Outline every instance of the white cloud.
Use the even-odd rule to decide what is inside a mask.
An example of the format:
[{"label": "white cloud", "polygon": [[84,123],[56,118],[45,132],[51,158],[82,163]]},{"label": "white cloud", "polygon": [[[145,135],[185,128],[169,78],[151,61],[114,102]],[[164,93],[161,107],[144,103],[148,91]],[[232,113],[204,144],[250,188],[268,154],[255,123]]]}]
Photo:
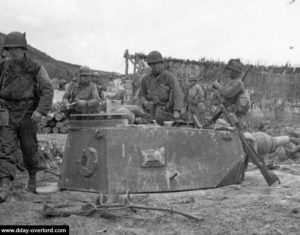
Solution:
[{"label": "white cloud", "polygon": [[[124,72],[123,62],[124,64],[123,53],[127,47],[131,52],[142,52],[147,53],[154,49],[159,50],[166,56],[190,59],[198,59],[202,57],[227,60],[231,57],[238,57],[255,62],[259,60],[265,63],[280,63],[285,64],[287,60],[298,65],[300,56],[300,34],[297,28],[300,21],[299,9],[300,5],[297,1],[289,6],[285,0],[225,0],[187,0],[183,1],[169,0],[56,0],[30,0],[26,1],[18,0],[0,0],[2,14],[0,21],[4,33],[17,30],[27,32],[27,37],[30,44],[57,59],[79,64],[85,64],[101,70]],[[293,45],[293,49],[288,48]]]}]

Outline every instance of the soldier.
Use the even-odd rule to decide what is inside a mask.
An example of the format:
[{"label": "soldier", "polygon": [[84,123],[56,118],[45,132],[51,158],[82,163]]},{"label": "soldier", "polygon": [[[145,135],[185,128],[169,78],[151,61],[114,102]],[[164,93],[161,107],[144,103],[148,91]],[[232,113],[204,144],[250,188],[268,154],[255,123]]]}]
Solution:
[{"label": "soldier", "polygon": [[17,32],[13,32],[5,35],[3,48],[9,56],[9,58],[1,61],[0,68],[1,79],[0,82],[0,89],[1,107],[8,113],[8,123],[3,122],[0,128],[0,182],[1,186],[0,193],[0,202],[5,201],[8,195],[10,182],[15,178],[16,173],[15,154],[19,146],[23,154],[23,158],[25,166],[29,174],[29,179],[27,189],[29,192],[36,193],[36,172],[45,168],[39,162],[37,151],[38,150],[37,133],[37,123],[41,120],[42,116],[47,114],[51,107],[53,98],[53,90],[50,79],[46,70],[41,64],[30,57],[27,52],[27,42],[24,34]]},{"label": "soldier", "polygon": [[102,81],[99,77],[99,72],[95,71],[94,73],[93,71],[92,78],[93,76],[92,82],[94,82],[96,84],[98,92],[100,99],[102,99],[103,101],[104,97],[105,99],[103,91],[105,90],[104,85]]},{"label": "soldier", "polygon": [[[216,80],[213,84],[213,88],[217,89],[219,92],[221,96],[222,100],[222,102],[229,112],[231,112],[235,113],[237,117],[241,117],[245,115],[247,113],[248,109],[247,107],[243,108],[244,107],[239,106],[238,102],[241,94],[245,94],[245,87],[244,83],[241,78],[242,71],[243,65],[240,61],[239,59],[230,59],[225,68],[225,71],[226,75],[232,80],[225,86],[224,86],[217,81]],[[249,105],[251,104],[245,104],[245,106]]]},{"label": "soldier", "polygon": [[157,51],[153,51],[148,54],[147,61],[148,65],[151,67],[152,71],[150,74],[145,75],[142,79],[141,84],[141,88],[139,94],[139,102],[141,106],[145,109],[145,111],[151,114],[151,116],[157,120],[158,110],[162,113],[170,114],[169,117],[179,118],[181,109],[183,104],[183,94],[179,84],[176,77],[169,72],[164,69],[163,59],[161,53]]},{"label": "soldier", "polygon": [[90,81],[92,74],[92,70],[86,66],[82,66],[79,70],[79,78],[77,82],[73,82],[68,85],[66,89],[65,93],[63,97],[63,102],[69,111],[74,114],[78,114],[99,113],[99,105],[100,99],[96,85]]},{"label": "soldier", "polygon": [[189,82],[190,87],[188,93],[187,99],[188,103],[188,118],[190,121],[193,120],[192,117],[194,115],[196,116],[203,126],[204,122],[205,107],[204,100],[205,102],[204,92],[200,85],[197,82],[197,78],[195,77],[190,77]]},{"label": "soldier", "polygon": [[68,88],[71,84],[76,83],[78,79],[75,77],[73,77],[71,81],[66,84],[65,83],[64,90],[65,91],[69,89],[70,88]]}]

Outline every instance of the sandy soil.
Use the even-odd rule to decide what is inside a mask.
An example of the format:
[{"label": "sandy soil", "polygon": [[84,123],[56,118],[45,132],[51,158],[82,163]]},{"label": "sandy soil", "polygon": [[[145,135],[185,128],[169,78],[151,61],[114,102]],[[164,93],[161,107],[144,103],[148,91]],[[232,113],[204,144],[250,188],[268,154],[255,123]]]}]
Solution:
[{"label": "sandy soil", "polygon": [[24,192],[27,178],[26,173],[19,174],[13,185],[10,199],[5,203],[0,205],[0,224],[37,224],[41,225],[66,224],[70,226],[70,234],[192,234],[299,234],[300,230],[300,165],[281,165],[280,169],[275,171],[281,181],[281,185],[275,184],[269,188],[257,169],[247,171],[245,181],[239,185],[232,185],[214,189],[165,194],[131,195],[131,202],[135,204],[166,208],[172,208],[201,218],[200,222],[178,215],[165,212],[140,210],[135,211],[125,210],[111,212],[109,217],[98,213],[88,216],[72,215],[68,217],[62,217],[45,218],[41,213],[44,203],[54,206],[62,203],[74,208],[88,202],[95,203],[97,195],[86,193],[66,191],[56,191],[56,177],[47,173],[39,173],[38,189],[40,193],[35,195]]}]

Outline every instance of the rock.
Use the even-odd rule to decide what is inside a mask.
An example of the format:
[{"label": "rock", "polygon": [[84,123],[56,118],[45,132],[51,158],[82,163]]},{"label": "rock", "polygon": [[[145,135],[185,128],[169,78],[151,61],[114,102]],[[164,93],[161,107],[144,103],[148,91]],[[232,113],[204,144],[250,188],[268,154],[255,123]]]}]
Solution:
[{"label": "rock", "polygon": [[295,214],[299,214],[299,208],[293,208],[291,211],[291,213]]},{"label": "rock", "polygon": [[262,235],[271,235],[269,234],[276,235],[283,235],[284,233],[279,229],[272,227],[272,225],[268,224],[263,228],[263,230],[257,234]]},{"label": "rock", "polygon": [[187,196],[189,197],[180,198],[173,201],[175,202],[170,202],[173,204],[186,204],[193,203],[195,202],[195,198],[192,196]]}]

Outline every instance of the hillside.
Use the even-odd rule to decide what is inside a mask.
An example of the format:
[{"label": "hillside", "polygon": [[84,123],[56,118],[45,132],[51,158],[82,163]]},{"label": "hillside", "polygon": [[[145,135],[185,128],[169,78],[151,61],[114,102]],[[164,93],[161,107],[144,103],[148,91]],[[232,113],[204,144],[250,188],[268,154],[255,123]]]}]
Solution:
[{"label": "hillside", "polygon": [[[29,45],[28,50],[28,51],[31,56],[39,61],[44,65],[48,72],[50,77],[53,78],[55,77],[59,79],[63,79],[70,80],[74,77],[78,77],[78,70],[80,66],[80,65],[73,64],[61,61],[55,59],[43,52]],[[113,79],[121,76],[122,75],[117,73],[111,72],[99,71],[97,70],[100,74],[101,77],[106,78]],[[0,32],[0,51],[2,50],[3,42],[3,41],[5,34],[4,34]]]}]

